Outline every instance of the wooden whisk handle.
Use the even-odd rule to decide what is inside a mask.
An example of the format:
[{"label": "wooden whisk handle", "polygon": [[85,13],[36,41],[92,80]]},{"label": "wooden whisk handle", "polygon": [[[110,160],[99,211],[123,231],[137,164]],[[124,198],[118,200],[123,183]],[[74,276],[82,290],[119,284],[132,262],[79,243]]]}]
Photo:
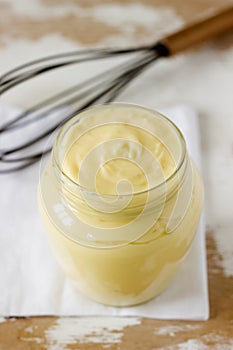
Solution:
[{"label": "wooden whisk handle", "polygon": [[233,6],[225,9],[215,15],[205,19],[203,19],[192,24],[179,31],[165,37],[162,41],[168,49],[170,55],[174,55],[205,41],[215,36],[233,28]]}]

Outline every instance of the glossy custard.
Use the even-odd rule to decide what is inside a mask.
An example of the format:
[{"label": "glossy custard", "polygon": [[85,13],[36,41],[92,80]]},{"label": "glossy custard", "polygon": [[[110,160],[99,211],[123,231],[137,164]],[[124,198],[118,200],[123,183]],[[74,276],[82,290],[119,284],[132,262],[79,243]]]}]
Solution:
[{"label": "glossy custard", "polygon": [[97,301],[106,304],[119,306],[139,304],[157,295],[166,287],[189,248],[195,233],[201,212],[203,197],[202,183],[199,173],[187,154],[184,141],[181,134],[171,122],[157,113],[137,106],[118,104],[112,104],[93,108],[70,121],[62,130],[54,147],[53,154],[41,177],[39,196],[41,214],[51,242],[59,261],[67,274],[84,294]]}]

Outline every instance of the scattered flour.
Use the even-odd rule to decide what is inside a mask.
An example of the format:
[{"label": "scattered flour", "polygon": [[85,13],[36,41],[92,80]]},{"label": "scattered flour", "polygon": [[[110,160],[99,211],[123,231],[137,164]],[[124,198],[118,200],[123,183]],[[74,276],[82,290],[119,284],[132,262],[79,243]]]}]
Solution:
[{"label": "scattered flour", "polygon": [[13,10],[18,16],[27,17],[33,20],[42,20],[67,16],[71,15],[81,19],[86,18],[117,28],[119,31],[119,35],[111,36],[106,35],[106,39],[96,44],[103,45],[107,45],[113,43],[121,45],[129,45],[135,43],[134,30],[143,29],[154,33],[153,38],[157,37],[156,32],[159,36],[177,30],[183,25],[184,21],[174,10],[174,9],[168,6],[160,6],[157,8],[144,4],[140,4],[140,2],[128,4],[116,2],[112,2],[107,4],[97,4],[95,5],[82,7],[77,3],[64,3],[60,4],[54,2],[52,6],[46,5],[43,1],[35,0],[31,2],[27,0],[22,0],[19,2],[12,0],[0,0],[1,3],[6,3],[11,5]]},{"label": "scattered flour", "polygon": [[33,19],[43,19],[68,15],[72,14],[78,17],[89,17],[112,26],[116,26],[118,29],[120,25],[132,26],[130,25],[140,25],[141,27],[152,28],[157,24],[161,25],[165,23],[171,24],[173,21],[173,29],[180,27],[183,23],[183,20],[175,12],[171,7],[165,6],[161,6],[156,9],[152,6],[151,6],[137,2],[129,4],[125,3],[113,2],[105,4],[98,4],[94,5],[94,3],[89,7],[87,6],[83,7],[78,4],[78,2],[74,3],[69,2],[60,4],[55,2],[52,6],[47,5],[39,0],[35,0],[31,2],[27,0],[22,0],[19,2],[12,0],[1,0],[1,3],[6,3],[11,5],[14,12],[20,16],[27,16]]},{"label": "scattered flour", "polygon": [[32,326],[28,326],[30,327],[25,328],[25,331],[29,333],[33,333],[34,327]]},{"label": "scattered flour", "polygon": [[162,327],[160,328],[155,330],[155,334],[158,335],[164,336],[166,335],[175,336],[175,334],[180,332],[193,330],[198,329],[201,327],[198,325],[184,325],[182,326],[170,326]]},{"label": "scattered flour", "polygon": [[38,337],[31,337],[27,338],[25,337],[21,337],[20,340],[23,340],[25,342],[34,342],[38,344],[41,344],[43,341],[44,340]]},{"label": "scattered flour", "polygon": [[[180,343],[177,348],[177,349],[182,350],[209,350],[209,347],[202,342],[201,340],[195,339],[190,339],[186,342]],[[172,350],[172,348],[170,349]]]},{"label": "scattered flour", "polygon": [[101,317],[91,318],[87,317],[78,319],[70,317],[62,318],[57,320],[56,324],[47,330],[45,335],[47,342],[47,350],[65,350],[67,344],[75,344],[77,340],[81,343],[106,343],[104,344],[120,343],[123,335],[123,329],[128,326],[140,325],[141,321],[140,318],[130,317]]},{"label": "scattered flour", "polygon": [[232,350],[233,348],[233,338],[231,339],[219,335],[213,334],[208,334],[196,339],[190,339],[184,342],[163,348],[162,350],[213,350],[211,349],[218,350]]}]

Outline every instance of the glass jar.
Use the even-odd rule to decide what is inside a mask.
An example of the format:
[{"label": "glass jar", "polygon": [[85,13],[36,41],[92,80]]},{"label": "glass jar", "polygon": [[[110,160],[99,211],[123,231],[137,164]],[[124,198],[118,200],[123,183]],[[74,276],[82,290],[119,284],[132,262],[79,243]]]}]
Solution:
[{"label": "glass jar", "polygon": [[[50,241],[59,262],[65,272],[83,294],[98,302],[108,305],[119,306],[135,305],[146,301],[158,295],[166,288],[189,249],[197,228],[203,204],[203,186],[199,172],[187,152],[185,141],[179,129],[168,119],[157,112],[139,106],[128,104],[115,103],[92,108],[81,113],[73,118],[63,126],[55,142],[51,156],[41,175],[39,187],[39,208]],[[119,185],[115,193],[105,193],[104,188],[108,186],[108,182],[101,183],[101,188],[96,189],[100,169],[106,163],[122,165],[127,175],[127,157],[133,159],[131,177],[137,181],[136,177],[144,176],[147,182],[147,187],[139,190],[123,179],[123,191]],[[72,171],[81,173],[75,162],[82,152],[82,176],[75,180]],[[137,141],[127,136],[133,129],[133,135],[138,135]],[[163,147],[163,159],[160,151],[155,150],[155,155],[151,150]],[[120,154],[114,160],[114,152],[120,149]],[[166,161],[168,156],[173,165],[169,167]],[[70,153],[77,141],[81,140],[77,147]],[[82,140],[81,136],[89,134],[88,138]],[[72,168],[66,167],[67,158]],[[114,136],[110,136],[113,130],[117,130]],[[142,153],[142,143],[146,153]],[[155,159],[155,167],[151,166]],[[147,174],[149,168],[153,170]],[[115,161],[120,158],[119,163]]]}]

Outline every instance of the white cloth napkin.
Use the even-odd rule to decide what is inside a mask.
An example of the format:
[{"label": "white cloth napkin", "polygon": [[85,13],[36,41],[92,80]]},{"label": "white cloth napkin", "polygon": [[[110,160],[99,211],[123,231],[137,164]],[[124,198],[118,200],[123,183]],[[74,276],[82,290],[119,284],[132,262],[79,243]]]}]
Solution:
[{"label": "white cloth napkin", "polygon": [[[57,315],[75,315],[138,316],[163,319],[180,319],[207,320],[209,313],[205,242],[205,227],[203,216],[199,228],[191,249],[185,261],[167,290],[158,297],[151,301],[142,305],[128,308],[117,308],[100,305],[86,298],[77,292],[61,270],[54,257],[43,229],[38,212],[37,203],[37,187],[39,175],[39,165],[37,164],[32,167],[16,173],[0,176],[0,281],[0,316]],[[190,107],[179,106],[162,111],[177,124],[184,134],[191,155],[200,168],[200,145],[198,119],[196,114]],[[12,108],[0,105],[0,120],[6,119],[7,115],[12,112]]]}]

